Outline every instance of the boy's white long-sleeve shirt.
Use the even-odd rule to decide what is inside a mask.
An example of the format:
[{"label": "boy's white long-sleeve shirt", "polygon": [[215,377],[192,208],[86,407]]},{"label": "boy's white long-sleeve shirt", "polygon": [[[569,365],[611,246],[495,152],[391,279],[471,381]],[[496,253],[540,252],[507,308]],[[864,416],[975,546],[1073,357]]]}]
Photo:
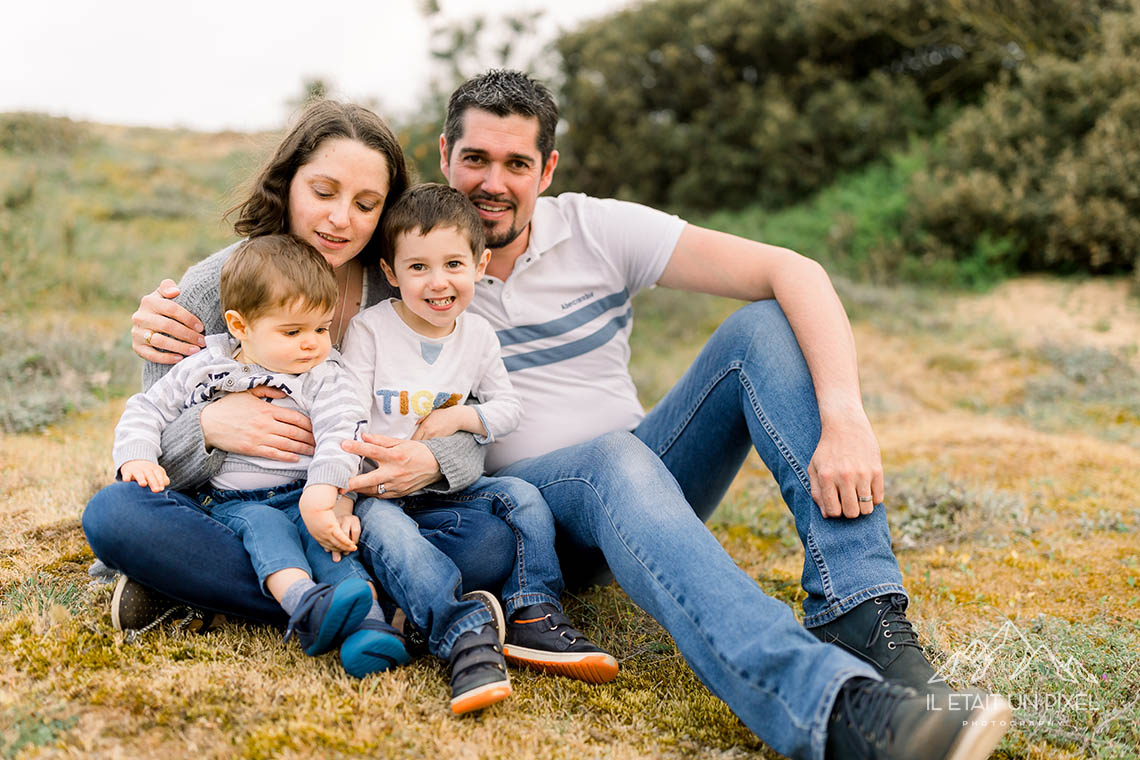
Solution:
[{"label": "boy's white long-sleeve shirt", "polygon": [[350,324],[343,341],[342,356],[346,368],[360,394],[360,402],[370,409],[368,432],[409,439],[416,428],[416,422],[434,409],[464,404],[470,395],[477,400],[474,406],[488,434],[475,438],[481,443],[488,443],[509,433],[517,427],[522,415],[521,400],[511,385],[501,357],[498,339],[487,321],[481,317],[467,313],[460,314],[452,333],[441,339],[426,338],[408,327],[396,312],[391,301],[383,301],[357,314]]},{"label": "boy's white long-sleeve shirt", "polygon": [[365,424],[367,407],[360,405],[357,394],[335,350],[325,362],[300,375],[272,372],[255,364],[239,362],[233,358],[241,344],[228,335],[210,335],[203,350],[181,361],[146,391],[131,397],[115,430],[113,456],[116,472],[126,461],[141,459],[157,462],[161,449],[160,441],[162,429],[188,407],[210,401],[224,393],[265,386],[281,389],[287,396],[268,402],[305,413],[311,419],[316,444],[313,457],[303,456],[293,463],[229,453],[213,483],[224,488],[227,473],[265,473],[266,482],[255,487],[270,487],[308,476],[309,483],[329,484],[343,489],[360,467],[360,457],[343,451],[341,441],[357,437]]}]

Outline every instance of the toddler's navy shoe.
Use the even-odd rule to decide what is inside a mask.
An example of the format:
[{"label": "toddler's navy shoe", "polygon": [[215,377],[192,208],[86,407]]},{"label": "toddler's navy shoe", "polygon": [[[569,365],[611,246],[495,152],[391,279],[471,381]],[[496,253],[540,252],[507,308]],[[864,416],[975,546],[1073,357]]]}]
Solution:
[{"label": "toddler's navy shoe", "polygon": [[315,656],[329,651],[350,633],[358,628],[371,607],[372,597],[368,584],[359,578],[347,578],[334,587],[326,583],[318,584],[303,595],[299,604],[289,620],[284,639],[288,641],[295,634],[306,655]]},{"label": "toddler's navy shoe", "polygon": [[346,638],[341,646],[339,655],[343,666],[350,675],[359,678],[408,663],[410,658],[402,636],[391,625],[382,621],[366,618],[360,625],[358,629]]},{"label": "toddler's navy shoe", "polygon": [[582,633],[573,628],[567,616],[553,604],[543,603],[520,608],[507,626],[504,654],[510,663],[526,665],[543,671],[566,676],[593,683],[605,683],[616,677],[619,667],[615,658],[589,641]]}]

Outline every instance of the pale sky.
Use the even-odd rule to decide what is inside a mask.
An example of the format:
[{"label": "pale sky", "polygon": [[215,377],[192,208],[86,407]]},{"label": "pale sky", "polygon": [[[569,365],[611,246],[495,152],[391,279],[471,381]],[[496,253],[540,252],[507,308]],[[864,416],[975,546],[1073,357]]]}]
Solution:
[{"label": "pale sky", "polygon": [[[279,128],[290,111],[285,102],[300,95],[303,79],[321,77],[335,86],[334,96],[350,99],[376,98],[379,112],[395,121],[412,110],[430,78],[429,32],[416,0],[191,0],[177,3],[166,0],[25,0],[5,3],[0,18],[0,111],[32,110],[79,119],[122,124],[246,130]],[[628,4],[628,0],[500,0],[489,4],[446,1],[440,3],[447,17],[461,19],[481,13],[544,9],[543,32],[535,45],[552,38],[557,31]]]}]

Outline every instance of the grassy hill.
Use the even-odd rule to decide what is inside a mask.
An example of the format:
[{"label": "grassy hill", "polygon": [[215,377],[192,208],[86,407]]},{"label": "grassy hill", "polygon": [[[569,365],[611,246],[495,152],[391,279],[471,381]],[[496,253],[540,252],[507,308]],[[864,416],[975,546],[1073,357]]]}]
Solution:
[{"label": "grassy hill", "polygon": [[[77,521],[87,498],[110,479],[110,433],[139,369],[124,336],[139,295],[231,239],[219,220],[232,188],[258,163],[264,137],[118,128],[21,117],[28,129],[0,129],[0,428],[0,563],[0,757],[374,757],[727,758],[774,757],[696,680],[665,633],[612,585],[569,599],[574,618],[623,663],[619,679],[599,687],[515,671],[515,697],[479,716],[456,719],[448,715],[445,668],[429,659],[359,682],[346,677],[333,657],[307,658],[269,629],[232,624],[204,637],[165,629],[133,641],[111,631],[108,588],[88,585],[90,555]],[[864,398],[885,455],[888,509],[916,623],[932,657],[956,678],[1014,696],[1018,720],[998,754],[1008,758],[1131,758],[1140,744],[1140,496],[1140,308],[1123,280],[1011,279],[985,293],[956,293],[837,280],[859,344]],[[717,538],[766,591],[798,609],[802,549],[764,465],[752,456],[710,524]],[[648,405],[669,387],[733,303],[655,290],[637,297],[633,372]],[[722,230],[790,236],[837,213],[818,200],[775,217],[755,211],[715,218]],[[869,173],[850,180],[865,189],[881,185]],[[827,238],[802,248],[818,255]]]}]

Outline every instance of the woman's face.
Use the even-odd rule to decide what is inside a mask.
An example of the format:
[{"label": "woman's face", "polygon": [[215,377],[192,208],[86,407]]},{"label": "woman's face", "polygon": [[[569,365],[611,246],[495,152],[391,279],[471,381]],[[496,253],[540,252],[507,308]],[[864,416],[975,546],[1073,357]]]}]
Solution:
[{"label": "woman's face", "polygon": [[387,161],[382,154],[351,138],[330,138],[320,143],[308,162],[299,168],[290,183],[288,205],[289,231],[313,245],[335,269],[354,258],[368,242],[376,228],[389,188]]}]

